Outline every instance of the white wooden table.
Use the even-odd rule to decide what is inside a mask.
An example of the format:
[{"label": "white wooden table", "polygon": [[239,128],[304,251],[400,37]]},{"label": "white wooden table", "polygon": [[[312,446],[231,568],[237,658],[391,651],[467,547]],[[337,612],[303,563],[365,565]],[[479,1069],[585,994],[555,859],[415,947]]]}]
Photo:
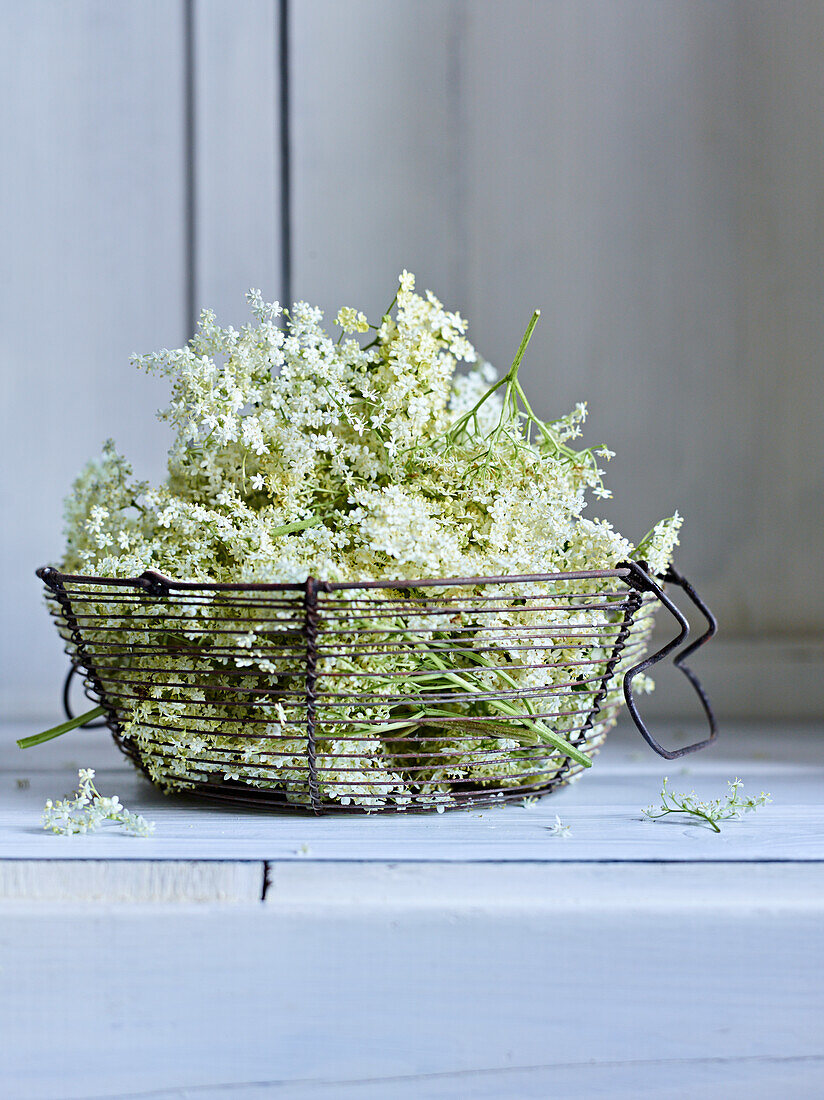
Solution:
[{"label": "white wooden table", "polygon": [[[241,1098],[618,1097],[822,1097],[824,1084],[824,735],[814,728],[727,728],[717,747],[667,766],[630,731],[617,732],[584,780],[534,806],[408,817],[312,818],[235,812],[156,793],[99,732],[79,731],[24,753],[13,742],[31,729],[6,726],[0,732],[0,1095],[8,1098],[153,1097]],[[156,821],[156,836],[142,840],[113,833],[65,838],[44,833],[38,824],[43,802],[72,790],[77,767],[96,767],[99,788]],[[655,799],[664,773],[675,787],[716,797],[735,774],[749,791],[771,790],[775,803],[716,834],[677,818],[650,824],[638,810]],[[549,834],[556,812],[572,827],[568,840]]]}]

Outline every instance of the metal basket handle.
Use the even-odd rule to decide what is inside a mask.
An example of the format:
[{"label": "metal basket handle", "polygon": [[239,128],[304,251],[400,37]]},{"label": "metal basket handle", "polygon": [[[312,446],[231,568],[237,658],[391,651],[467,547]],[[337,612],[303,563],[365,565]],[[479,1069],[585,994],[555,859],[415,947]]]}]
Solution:
[{"label": "metal basket handle", "polygon": [[714,741],[717,735],[717,723],[709,700],[698,676],[683,662],[713,637],[717,629],[716,619],[690,583],[672,565],[663,576],[663,581],[679,586],[706,620],[708,625],[705,632],[673,658],[673,663],[689,680],[700,700],[709,725],[709,736],[691,745],[671,751],[662,747],[649,731],[638,711],[632,688],[634,678],[662,660],[686,640],[689,634],[688,620],[648,572],[646,562],[627,561],[621,564],[631,572],[625,583],[636,590],[652,592],[679,624],[679,634],[656,652],[628,670],[623,679],[624,693],[628,709],[638,730],[650,746],[662,757],[671,760],[699,750]]},{"label": "metal basket handle", "polygon": [[[76,664],[72,663],[64,680],[62,696],[63,708],[66,715],[69,720],[73,720],[75,716],[71,707],[70,696],[73,677],[81,673]],[[108,725],[106,719],[99,719],[83,723],[79,728],[84,729],[89,729],[102,728]]]}]

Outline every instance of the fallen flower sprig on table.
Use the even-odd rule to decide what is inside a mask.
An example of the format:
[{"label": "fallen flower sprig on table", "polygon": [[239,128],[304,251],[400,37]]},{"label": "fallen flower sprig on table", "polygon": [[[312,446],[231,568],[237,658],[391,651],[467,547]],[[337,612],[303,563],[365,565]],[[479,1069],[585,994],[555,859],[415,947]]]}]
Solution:
[{"label": "fallen flower sprig on table", "polygon": [[43,815],[43,827],[57,834],[69,835],[94,831],[106,821],[121,825],[125,831],[137,836],[149,836],[154,830],[154,824],[149,822],[142,816],[126,809],[117,796],[105,797],[100,795],[93,783],[95,773],[93,769],[81,769],[78,773],[79,785],[75,797],[54,802],[50,799],[46,802]]},{"label": "fallen flower sprig on table", "polygon": [[744,783],[738,778],[728,782],[728,790],[725,797],[701,802],[693,791],[686,795],[673,792],[668,789],[668,777],[665,776],[660,794],[661,806],[651,805],[641,812],[650,819],[657,819],[673,813],[688,814],[703,820],[718,834],[721,830],[717,822],[739,818],[746,812],[753,811],[773,800],[768,793],[762,791],[759,795],[752,797],[743,797],[740,792]]}]

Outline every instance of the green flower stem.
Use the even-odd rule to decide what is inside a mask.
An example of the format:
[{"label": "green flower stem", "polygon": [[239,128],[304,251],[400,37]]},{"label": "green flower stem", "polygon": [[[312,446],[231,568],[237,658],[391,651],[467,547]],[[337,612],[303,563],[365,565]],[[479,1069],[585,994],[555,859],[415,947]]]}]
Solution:
[{"label": "green flower stem", "polygon": [[[551,730],[538,720],[527,717],[525,713],[512,703],[502,700],[485,700],[488,706],[508,718],[517,719],[522,729],[508,723],[495,723],[494,718],[486,722],[465,722],[468,729],[476,728],[480,732],[490,732],[493,728],[498,735],[503,734],[531,744],[542,743],[551,745],[561,753],[586,768],[592,767],[592,762],[588,755],[570,741]],[[420,712],[397,723],[386,723],[373,732],[387,732],[400,726],[424,724],[431,720],[434,725],[440,725],[438,718],[456,719],[456,712],[436,707],[425,706]],[[466,680],[454,673],[440,674],[440,678],[468,693],[476,693],[481,690],[471,681]],[[421,680],[434,674],[419,673],[409,677],[406,682],[413,691],[420,686]],[[523,733],[524,728],[535,735],[527,741]]]},{"label": "green flower stem", "polygon": [[268,533],[272,536],[275,537],[300,531],[323,524],[323,518],[318,516],[313,516],[303,520],[299,521],[279,527],[274,528]]},{"label": "green flower stem", "polygon": [[[487,723],[465,723],[469,729],[476,728],[478,732],[492,732],[518,738],[525,743],[524,728],[533,734],[528,744],[547,743],[585,768],[593,766],[590,757],[569,740],[549,729],[539,720],[526,716],[533,712],[530,700],[521,698],[521,707],[505,700],[484,700],[488,706],[502,715],[520,720],[521,730],[516,730],[508,723],[495,722],[493,718]],[[471,678],[467,679],[444,661],[437,651],[437,641],[427,648],[426,659],[434,668],[422,668],[409,674],[403,681],[412,693],[419,691],[425,684],[434,691],[456,688],[468,694],[477,694],[482,690]],[[415,725],[429,721],[434,725],[443,725],[438,718],[457,718],[456,712],[435,707],[426,706],[413,716],[381,725],[374,733],[390,732],[406,725]],[[482,656],[468,649],[466,657],[483,666],[489,664]],[[498,670],[498,676],[516,690],[518,685],[504,670]]]},{"label": "green flower stem", "polygon": [[707,822],[716,833],[720,833],[721,829],[713,818],[702,812],[696,809],[688,809],[680,808],[664,809],[659,812],[648,812],[647,816],[652,819],[658,819],[673,813],[689,814],[702,819]]},{"label": "green flower stem", "polygon": [[454,439],[489,398],[501,387],[507,386],[507,394],[503,404],[505,411],[510,395],[512,383],[516,378],[522,360],[534,330],[540,317],[540,310],[535,310],[521,341],[518,350],[511,366],[506,374],[487,390],[471,409],[460,417],[448,431],[447,436]]},{"label": "green flower stem", "polygon": [[501,412],[498,423],[491,433],[490,443],[484,455],[484,465],[488,464],[501,436],[507,434],[505,423],[508,415],[510,420],[517,420],[520,415],[518,406],[519,400],[529,425],[537,429],[541,437],[559,456],[576,465],[580,464],[580,457],[589,455],[588,451],[579,453],[562,442],[557,433],[536,415],[527,398],[518,378],[519,370],[525,353],[541,314],[535,310],[522,338],[511,367],[501,379],[488,389],[469,411],[461,416],[447,431],[446,438],[454,440],[472,420],[477,426],[477,411],[500,387],[506,387]]},{"label": "green flower stem", "polygon": [[578,452],[562,443],[557,434],[536,416],[515,373],[512,379],[512,388],[517,397],[521,402],[527,415],[527,419],[532,425],[537,426],[544,440],[550,443],[557,452],[570,461],[574,462],[578,457]]},{"label": "green flower stem", "polygon": [[101,705],[87,712],[52,728],[32,736],[16,740],[18,745],[22,749],[29,748],[56,738],[91,721],[96,718],[105,714],[105,710]]}]

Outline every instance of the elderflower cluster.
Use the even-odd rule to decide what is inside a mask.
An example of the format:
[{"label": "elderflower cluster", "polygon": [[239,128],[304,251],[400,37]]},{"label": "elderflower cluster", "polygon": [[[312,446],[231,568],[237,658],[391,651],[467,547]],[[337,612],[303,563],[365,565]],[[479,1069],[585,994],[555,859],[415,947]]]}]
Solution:
[{"label": "elderflower cluster", "polygon": [[[393,307],[375,325],[349,306],[338,312],[336,338],[324,331],[321,311],[301,301],[286,313],[254,291],[247,296],[254,320],[241,328],[221,327],[208,309],[188,346],[139,357],[136,365],[169,378],[172,398],[161,416],[175,428],[166,481],[156,487],[137,480],[110,440],[78,478],[66,506],[65,572],[129,578],[149,569],[192,581],[303,583],[309,575],[329,581],[502,576],[610,569],[625,559],[644,557],[658,573],[667,569],[681,517],[661,521],[636,547],[604,521],[583,516],[588,494],[606,496],[599,462],[612,456],[606,448],[574,450],[587,409],[546,423],[534,414],[517,375],[534,319],[511,370],[501,376],[469,344],[465,320],[430,293],[416,294],[413,275],[403,271]],[[598,702],[618,708],[617,666],[605,699],[582,673],[571,687],[558,659],[603,665],[610,653],[605,638],[565,650],[535,641],[541,618],[524,606],[523,588],[501,586],[495,616],[469,612],[413,631],[415,647],[357,657],[349,651],[327,661],[323,671],[356,678],[361,700],[328,704],[316,730],[321,796],[371,809],[420,803],[440,810],[451,804],[454,785],[523,786],[529,753],[544,744],[550,756],[534,782],[550,779],[564,763],[565,731],[575,728],[563,692],[576,691],[577,713]],[[134,753],[158,784],[176,789],[209,779],[279,789],[295,802],[306,803],[306,748],[299,677],[293,658],[254,617],[222,610],[217,598],[172,605],[163,669],[141,643],[138,625],[86,638],[91,652],[119,643],[130,655],[130,677],[141,676],[148,690],[135,692],[103,677]],[[618,629],[609,605],[594,618],[573,602],[553,613],[555,627]],[[457,671],[439,656],[451,633],[479,644]],[[391,694],[431,695],[438,703],[422,710],[380,701]],[[361,612],[348,639],[387,626]],[[490,712],[473,695],[498,689],[508,698]],[[423,719],[433,748],[425,762],[415,757]],[[216,698],[213,683],[216,675],[229,676],[236,690]],[[97,605],[98,613],[123,614],[123,602]],[[606,718],[590,731],[595,742],[606,731]],[[257,692],[254,714],[242,707]],[[507,718],[506,737],[494,722]]]},{"label": "elderflower cluster", "polygon": [[717,833],[721,832],[718,822],[738,819],[745,813],[755,811],[772,801],[770,794],[763,791],[757,796],[743,796],[741,792],[744,783],[737,777],[727,781],[727,793],[722,797],[711,800],[700,800],[694,790],[686,794],[671,791],[668,786],[668,777],[664,777],[660,794],[661,802],[659,806],[651,805],[641,811],[648,819],[655,820],[673,814],[682,814],[691,816],[708,825]]},{"label": "elderflower cluster", "polygon": [[148,837],[154,830],[154,825],[140,815],[126,809],[117,796],[105,797],[100,795],[93,782],[95,775],[94,769],[81,769],[78,773],[78,790],[73,798],[54,802],[50,799],[46,802],[43,815],[43,828],[57,834],[70,835],[95,831],[106,822],[118,824],[127,832],[137,836]]}]

